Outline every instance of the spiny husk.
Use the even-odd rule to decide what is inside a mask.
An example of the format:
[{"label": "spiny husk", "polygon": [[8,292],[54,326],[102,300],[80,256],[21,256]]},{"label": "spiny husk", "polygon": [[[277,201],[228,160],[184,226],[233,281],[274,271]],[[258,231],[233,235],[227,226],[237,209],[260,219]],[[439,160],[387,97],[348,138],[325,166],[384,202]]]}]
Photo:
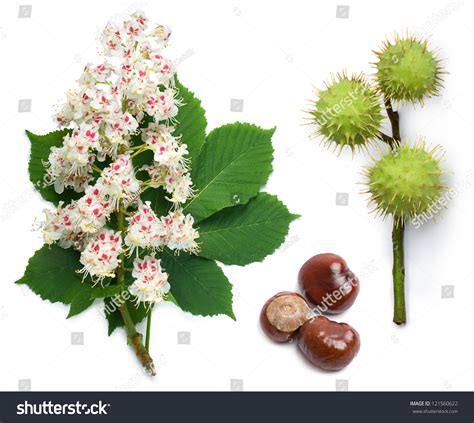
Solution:
[{"label": "spiny husk", "polygon": [[440,165],[443,154],[442,147],[427,148],[424,140],[420,140],[414,145],[403,144],[395,151],[390,151],[381,156],[378,160],[364,170],[366,191],[370,195],[369,206],[373,206],[373,211],[378,215],[386,216],[392,215],[395,223],[399,224],[427,211],[440,197],[447,188],[444,183],[443,178],[444,172]]},{"label": "spiny husk", "polygon": [[330,81],[325,83],[325,89],[315,91],[319,99],[311,103],[311,107],[308,111],[310,124],[316,124],[318,128],[316,135],[322,136],[325,144],[329,146],[333,146],[340,151],[347,145],[351,150],[365,148],[368,142],[377,138],[383,117],[381,110],[380,99],[376,92],[369,84],[363,74],[349,76],[344,72],[331,77]]},{"label": "spiny husk", "polygon": [[422,102],[426,98],[439,95],[442,84],[442,75],[446,73],[441,66],[441,61],[435,52],[429,49],[427,40],[408,35],[402,36],[395,34],[392,41],[386,39],[379,52],[375,51],[378,61],[373,64],[376,69],[375,79],[378,91],[387,99],[409,103]]}]

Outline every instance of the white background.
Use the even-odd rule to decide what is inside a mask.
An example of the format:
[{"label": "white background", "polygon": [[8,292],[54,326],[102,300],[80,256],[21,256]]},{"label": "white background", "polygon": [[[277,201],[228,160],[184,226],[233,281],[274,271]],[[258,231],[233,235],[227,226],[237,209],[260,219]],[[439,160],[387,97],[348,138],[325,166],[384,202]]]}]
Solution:
[{"label": "white background", "polygon": [[[73,85],[86,62],[98,60],[95,44],[97,34],[110,18],[121,21],[137,8],[137,3],[118,1],[24,1],[33,8],[31,18],[18,18],[20,2],[2,1],[0,7],[1,88],[0,113],[2,152],[0,156],[1,187],[0,384],[1,390],[18,390],[19,380],[30,379],[33,390],[231,390],[231,379],[242,380],[243,390],[334,390],[347,382],[349,390],[470,390],[474,389],[473,284],[472,210],[474,189],[466,186],[474,161],[472,40],[473,4],[467,1],[273,1],[151,1],[138,3],[152,21],[172,26],[174,32],[169,57],[180,58],[179,79],[197,94],[206,110],[210,129],[235,120],[249,121],[268,128],[276,125],[274,172],[265,190],[278,195],[301,218],[293,224],[284,247],[260,264],[224,269],[234,286],[234,307],[237,323],[226,317],[202,318],[183,313],[170,304],[161,305],[154,314],[151,353],[158,365],[157,378],[144,377],[120,329],[109,338],[99,305],[79,316],[66,321],[67,307],[46,302],[13,282],[21,277],[29,257],[42,245],[39,233],[30,230],[35,219],[41,218],[45,204],[33,190],[26,173],[30,147],[23,130],[45,133],[55,128],[50,118],[63,93]],[[313,99],[312,86],[320,86],[332,71],[372,72],[373,53],[387,34],[408,29],[431,37],[431,46],[438,48],[448,71],[441,97],[426,101],[426,108],[401,108],[402,136],[412,140],[423,134],[431,145],[442,144],[447,151],[444,165],[450,172],[449,185],[463,188],[437,223],[409,229],[406,238],[408,326],[398,328],[391,322],[392,314],[390,222],[377,219],[368,213],[365,197],[359,193],[362,167],[371,159],[364,154],[334,156],[309,135],[308,128],[302,125],[308,99]],[[336,319],[352,324],[361,334],[362,348],[352,364],[339,373],[325,373],[309,366],[294,345],[277,345],[267,340],[258,326],[258,315],[263,302],[278,291],[296,289],[297,270],[308,257],[325,251],[341,254],[361,280],[361,292],[353,308]],[[190,331],[191,345],[177,345],[177,331]],[[71,346],[71,332],[84,332],[85,346]],[[243,113],[230,112],[231,98],[244,100]],[[337,4],[350,5],[348,19],[336,18]],[[336,206],[336,192],[349,193],[349,206]],[[18,101],[32,99],[31,113],[18,113]],[[454,298],[441,299],[443,285],[454,285]]]}]

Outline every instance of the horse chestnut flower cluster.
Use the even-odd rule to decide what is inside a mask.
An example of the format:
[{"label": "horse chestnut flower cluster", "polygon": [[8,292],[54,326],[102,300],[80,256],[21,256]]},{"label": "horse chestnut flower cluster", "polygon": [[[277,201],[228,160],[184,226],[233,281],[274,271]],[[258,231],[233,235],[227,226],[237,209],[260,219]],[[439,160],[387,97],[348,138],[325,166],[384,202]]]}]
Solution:
[{"label": "horse chestnut flower cluster", "polygon": [[[326,253],[314,256],[304,263],[300,270],[298,278],[300,287],[305,297],[295,292],[284,291],[273,296],[263,306],[260,316],[260,321],[263,331],[273,340],[280,343],[292,341],[297,336],[299,349],[310,362],[321,369],[331,371],[340,370],[348,365],[358,353],[360,346],[360,337],[357,331],[346,323],[339,323],[331,320],[321,315],[322,313],[335,314],[341,313],[351,307],[359,292],[359,280],[349,268],[343,258],[335,254]],[[315,306],[312,310],[309,303]]]},{"label": "horse chestnut flower cluster", "polygon": [[[78,82],[78,87],[68,92],[66,101],[60,107],[54,118],[59,127],[69,127],[61,146],[52,146],[46,166],[48,181],[59,195],[68,187],[85,195],[67,205],[60,203],[56,210],[47,210],[41,226],[45,242],[49,244],[57,243],[64,248],[74,248],[80,252],[81,273],[92,278],[94,283],[103,282],[104,278],[116,276],[118,267],[123,266],[126,255],[135,255],[132,274],[134,282],[129,289],[139,302],[145,303],[148,307],[164,299],[169,290],[168,276],[155,254],[166,247],[177,253],[181,251],[194,253],[198,251],[197,239],[200,233],[194,228],[194,216],[183,213],[182,206],[193,194],[187,146],[173,135],[175,119],[181,104],[175,84],[175,65],[162,56],[162,50],[167,46],[170,33],[165,27],[159,25],[149,30],[147,17],[142,12],[136,12],[120,26],[108,24],[101,36],[104,61],[97,65],[87,64]],[[150,187],[163,189],[169,202],[168,214],[157,216],[148,202],[141,202],[140,194]],[[136,169],[132,159],[148,150],[153,152],[153,164]],[[108,227],[113,214],[121,217],[121,231],[115,232]],[[138,171],[145,171],[150,177],[143,182],[136,177]],[[141,138],[142,144],[135,144]]]}]

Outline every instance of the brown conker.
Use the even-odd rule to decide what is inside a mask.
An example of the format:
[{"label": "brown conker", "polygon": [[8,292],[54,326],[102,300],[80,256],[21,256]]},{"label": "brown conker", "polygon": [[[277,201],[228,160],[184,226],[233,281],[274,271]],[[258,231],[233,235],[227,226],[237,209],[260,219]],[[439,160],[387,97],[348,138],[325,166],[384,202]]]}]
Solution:
[{"label": "brown conker", "polygon": [[313,304],[317,306],[320,312],[331,314],[338,314],[348,309],[354,302],[359,292],[359,280],[349,268],[345,260],[341,257],[335,254],[329,253],[315,255],[304,263],[299,272],[298,279],[300,288],[307,299]]},{"label": "brown conker", "polygon": [[352,361],[359,351],[360,347],[360,338],[358,332],[348,324],[335,322],[323,316],[319,316],[312,318],[304,323],[300,329],[298,340],[298,346],[308,360],[316,366],[324,370],[333,371],[339,370],[345,367]]},{"label": "brown conker", "polygon": [[277,342],[288,342],[295,336],[301,326],[310,316],[310,309],[305,299],[300,295],[294,292],[283,291],[270,298],[264,305],[260,314],[260,321],[263,331],[273,340]]}]

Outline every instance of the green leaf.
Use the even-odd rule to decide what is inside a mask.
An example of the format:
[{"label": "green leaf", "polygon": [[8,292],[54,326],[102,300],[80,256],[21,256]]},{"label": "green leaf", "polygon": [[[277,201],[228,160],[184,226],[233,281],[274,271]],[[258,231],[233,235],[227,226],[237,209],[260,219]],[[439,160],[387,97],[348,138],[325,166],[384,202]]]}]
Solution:
[{"label": "green leaf", "polygon": [[95,299],[96,298],[103,298],[117,296],[115,295],[120,295],[124,290],[125,289],[121,286],[117,285],[109,285],[111,286],[101,287],[96,287],[92,293],[91,298]]},{"label": "green leaf", "polygon": [[120,313],[112,298],[104,298],[104,313],[106,318],[108,322],[108,335],[110,336],[114,331],[117,328],[124,326],[124,322],[123,321]]},{"label": "green leaf", "polygon": [[181,142],[188,146],[189,155],[193,161],[197,158],[206,139],[206,129],[207,123],[204,110],[201,106],[201,101],[194,96],[194,94],[185,87],[176,79],[176,87],[184,104],[179,109],[178,115],[175,117],[178,123],[174,132],[174,136],[181,136]]},{"label": "green leaf", "polygon": [[225,314],[235,320],[235,316],[232,309],[232,286],[218,265],[213,261],[200,257],[185,254],[175,255],[169,250],[165,248],[162,258],[162,264],[164,269],[169,275],[169,282],[171,286],[171,292],[179,305],[184,310],[190,312],[195,315],[210,316],[221,314]]},{"label": "green leaf", "polygon": [[192,214],[197,222],[224,208],[238,204],[245,204],[258,193],[260,189],[266,182],[272,170],[273,150],[271,139],[275,129],[265,130],[254,125],[242,123],[234,123],[215,129],[210,133],[197,162],[193,165],[192,178],[198,193],[184,207],[185,212]]},{"label": "green leaf", "polygon": [[199,241],[201,248],[200,255],[207,258],[220,261],[230,265],[243,265],[262,260],[267,256],[273,253],[283,242],[288,232],[289,224],[298,216],[290,213],[285,205],[275,196],[264,193],[260,193],[245,205],[240,205],[224,209],[198,224],[200,236]]},{"label": "green leaf", "polygon": [[[141,170],[142,167],[146,165],[152,165],[154,162],[154,153],[150,150],[145,150],[138,155],[132,158],[132,161],[135,169],[137,178],[141,180],[141,181],[145,181],[150,179],[148,174],[145,170]],[[135,147],[144,143],[141,141],[134,144]]]},{"label": "green leaf", "polygon": [[88,282],[82,282],[82,276],[76,272],[80,264],[79,262],[80,254],[76,251],[69,249],[64,249],[56,245],[50,246],[45,245],[32,256],[29,261],[23,277],[16,282],[19,284],[25,284],[34,292],[39,295],[42,299],[51,301],[52,303],[59,302],[66,304],[71,304],[70,312],[68,317],[78,314],[88,308],[94,302],[91,298],[93,288]]},{"label": "green leaf", "polygon": [[118,311],[118,306],[124,301],[126,301],[126,306],[128,309],[133,322],[136,324],[140,323],[147,315],[147,309],[143,303],[142,303],[137,307],[132,299],[128,299],[127,301],[125,297],[109,297],[104,299],[105,309],[104,308],[105,313],[108,323],[108,335],[110,336],[114,331],[116,329],[124,326],[124,323],[119,310]]},{"label": "green leaf", "polygon": [[70,131],[66,129],[64,130],[52,132],[45,135],[36,135],[27,130],[26,133],[31,143],[31,152],[29,164],[29,170],[30,180],[45,200],[49,201],[57,205],[61,200],[68,204],[72,199],[77,199],[83,194],[77,193],[71,189],[65,189],[61,195],[56,193],[53,186],[45,184],[45,180],[46,171],[43,163],[47,161],[49,156],[51,147],[55,146],[57,147],[62,145],[64,136]]},{"label": "green leaf", "polygon": [[81,313],[91,306],[94,302],[96,297],[93,297],[90,290],[86,289],[77,294],[72,300],[71,304],[67,318],[69,318]]},{"label": "green leaf", "polygon": [[168,301],[174,304],[179,307],[179,305],[176,299],[171,292],[170,290],[169,292],[165,294],[165,298],[164,296],[165,301]]},{"label": "green leaf", "polygon": [[160,216],[167,215],[171,206],[171,202],[167,201],[165,197],[170,195],[165,192],[163,188],[149,188],[144,192],[140,196],[143,202],[150,201],[150,206],[157,215]]}]

